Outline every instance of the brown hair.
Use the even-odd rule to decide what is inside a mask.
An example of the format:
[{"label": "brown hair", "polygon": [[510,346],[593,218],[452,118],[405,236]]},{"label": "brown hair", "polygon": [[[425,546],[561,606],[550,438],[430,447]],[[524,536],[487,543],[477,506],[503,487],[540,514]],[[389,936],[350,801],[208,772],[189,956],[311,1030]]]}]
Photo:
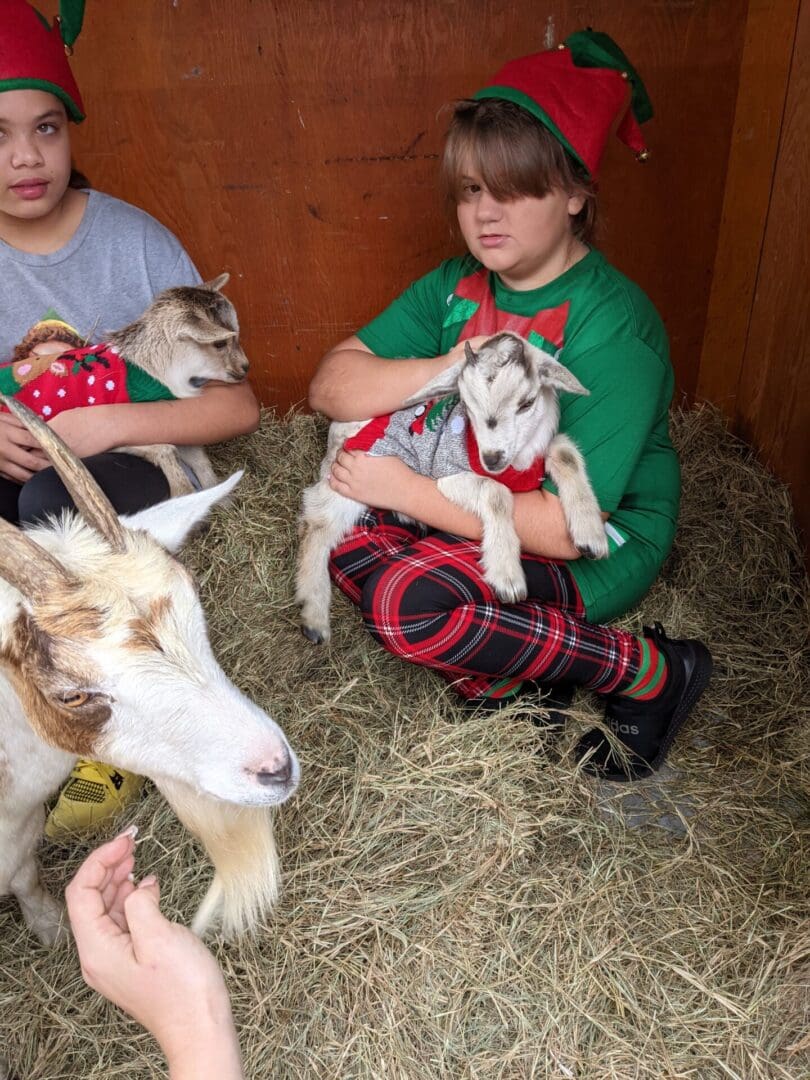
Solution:
[{"label": "brown hair", "polygon": [[68,186],[70,188],[78,189],[91,188],[92,185],[85,175],[78,169],[72,165]]},{"label": "brown hair", "polygon": [[66,345],[79,348],[87,343],[76,331],[61,322],[56,325],[50,320],[45,320],[34,325],[15,348],[12,357],[12,362],[17,362],[29,358],[35,345],[51,341],[64,342]]},{"label": "brown hair", "polygon": [[447,133],[441,168],[441,181],[446,199],[453,206],[463,199],[462,181],[464,170],[472,168],[481,178],[488,191],[500,202],[526,196],[542,197],[557,188],[584,197],[585,203],[580,213],[572,217],[572,231],[579,240],[588,243],[594,232],[596,217],[596,190],[584,168],[571,157],[553,134],[527,111],[511,101],[501,99],[460,100],[452,106],[454,112]]}]

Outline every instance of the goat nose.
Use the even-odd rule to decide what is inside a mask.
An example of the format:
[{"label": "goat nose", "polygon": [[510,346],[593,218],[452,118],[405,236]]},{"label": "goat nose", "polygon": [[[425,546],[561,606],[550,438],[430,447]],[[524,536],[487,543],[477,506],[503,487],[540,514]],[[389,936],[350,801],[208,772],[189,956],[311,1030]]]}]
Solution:
[{"label": "goat nose", "polygon": [[276,784],[288,784],[292,775],[292,762],[288,753],[285,752],[280,756],[280,760],[271,759],[259,765],[255,772],[258,783],[264,786],[270,786]]},{"label": "goat nose", "polygon": [[500,451],[492,451],[490,452],[485,452],[482,456],[483,462],[485,466],[489,471],[493,471],[501,466],[504,459],[504,454]]}]

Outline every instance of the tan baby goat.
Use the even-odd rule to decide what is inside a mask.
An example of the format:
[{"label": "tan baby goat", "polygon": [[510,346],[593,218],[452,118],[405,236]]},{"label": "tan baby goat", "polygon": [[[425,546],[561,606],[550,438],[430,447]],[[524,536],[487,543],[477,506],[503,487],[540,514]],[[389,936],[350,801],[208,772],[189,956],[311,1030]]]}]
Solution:
[{"label": "tan baby goat", "polygon": [[[179,399],[199,395],[208,381],[235,383],[245,380],[249,364],[239,342],[239,326],[234,306],[221,292],[230,275],[224,273],[203,285],[175,287],[162,291],[136,321],[110,334],[103,345],[86,346],[77,333],[56,319],[37,324],[16,349],[13,363],[0,369],[0,392],[14,395],[47,422],[65,409],[120,402],[157,400],[170,394]],[[150,460],[166,474],[172,496],[215,485],[216,477],[206,454],[201,448],[155,445],[147,447],[120,447],[121,452],[136,453]],[[51,344],[66,347],[66,351],[44,352]]]}]

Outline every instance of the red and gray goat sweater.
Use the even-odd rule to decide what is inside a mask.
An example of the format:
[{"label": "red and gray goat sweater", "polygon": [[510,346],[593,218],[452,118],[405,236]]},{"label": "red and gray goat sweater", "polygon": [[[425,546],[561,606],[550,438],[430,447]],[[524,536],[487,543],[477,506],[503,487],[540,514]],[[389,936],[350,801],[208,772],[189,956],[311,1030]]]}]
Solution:
[{"label": "red and gray goat sweater", "polygon": [[543,457],[537,458],[527,470],[518,471],[511,467],[496,475],[487,472],[481,462],[476,439],[464,408],[457,394],[433,400],[372,419],[357,433],[344,442],[346,450],[362,450],[374,456],[396,456],[418,474],[436,479],[458,473],[471,472],[484,476],[490,476],[514,492],[536,491],[541,485],[545,474]]}]

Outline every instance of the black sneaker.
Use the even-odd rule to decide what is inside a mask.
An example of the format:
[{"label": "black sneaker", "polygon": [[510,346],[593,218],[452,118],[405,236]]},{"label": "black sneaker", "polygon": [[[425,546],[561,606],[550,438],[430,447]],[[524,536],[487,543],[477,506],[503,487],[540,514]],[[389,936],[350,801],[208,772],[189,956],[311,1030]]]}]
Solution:
[{"label": "black sneaker", "polygon": [[607,697],[605,723],[626,749],[626,762],[613,748],[605,733],[599,729],[589,730],[579,742],[576,751],[577,761],[591,751],[584,768],[602,779],[623,782],[643,779],[659,769],[664,762],[675,739],[709,682],[713,665],[711,654],[702,641],[691,639],[668,639],[660,622],[651,627],[643,627],[643,635],[652,640],[665,657],[669,672],[668,684],[658,698],[645,702],[621,695]]},{"label": "black sneaker", "polygon": [[[462,700],[463,707],[470,711],[498,712],[518,699],[522,699],[523,706],[531,711],[531,720],[537,727],[550,730],[560,730],[564,727],[567,710],[573,700],[575,685],[571,683],[544,683],[531,679],[526,679],[517,693],[505,698],[482,697]],[[535,702],[526,701],[527,695],[531,695],[536,698],[536,705],[543,708],[535,711],[533,707]]]}]

